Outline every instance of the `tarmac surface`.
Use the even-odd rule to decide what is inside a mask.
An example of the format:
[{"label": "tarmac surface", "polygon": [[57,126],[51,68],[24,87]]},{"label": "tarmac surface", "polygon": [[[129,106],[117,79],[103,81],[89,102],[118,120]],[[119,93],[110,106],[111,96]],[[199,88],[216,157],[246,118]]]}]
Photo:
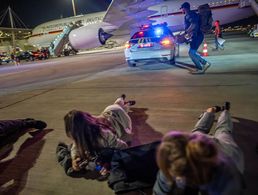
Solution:
[{"label": "tarmac surface", "polygon": [[[232,105],[231,113],[234,119],[234,126],[237,141],[244,152],[246,165],[245,177],[247,182],[246,195],[258,195],[257,183],[258,179],[258,153],[256,149],[258,144],[258,39],[250,38],[243,33],[225,35],[226,42],[224,51],[212,51],[213,43],[212,37],[207,39],[209,54],[207,58],[213,65],[202,75],[190,75],[187,67],[191,67],[191,62],[187,55],[187,49],[185,45],[180,46],[180,50],[176,66],[154,62],[142,63],[134,68],[127,67],[124,58],[123,49],[119,48],[110,50],[90,52],[80,55],[27,63],[23,62],[20,66],[8,65],[0,66],[0,119],[32,118],[44,120],[48,123],[48,128],[38,136],[32,137],[28,134],[22,135],[15,144],[11,153],[0,161],[0,194],[49,195],[83,194],[92,195],[104,194],[109,195],[114,194],[105,181],[101,182],[88,178],[73,178],[66,176],[62,167],[58,164],[55,152],[58,142],[71,143],[65,135],[63,118],[66,113],[73,109],[82,110],[97,115],[123,93],[127,94],[128,99],[133,99],[137,102],[130,112],[133,123],[134,137],[133,146],[158,140],[169,130],[180,130],[190,132],[195,124],[200,113],[210,106],[221,105],[226,101],[230,101]],[[141,194],[136,192],[130,194]],[[151,194],[150,190],[147,194]]]}]

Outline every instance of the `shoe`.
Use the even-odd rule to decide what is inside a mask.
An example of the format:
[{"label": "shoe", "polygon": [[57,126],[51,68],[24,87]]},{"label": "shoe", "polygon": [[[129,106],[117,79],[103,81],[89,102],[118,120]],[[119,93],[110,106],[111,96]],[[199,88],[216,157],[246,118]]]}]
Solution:
[{"label": "shoe", "polygon": [[35,120],[34,127],[36,129],[44,129],[48,126],[47,125],[44,121],[39,120]]},{"label": "shoe", "polygon": [[204,74],[204,71],[199,69],[197,69],[190,72],[192,74]]},{"label": "shoe", "polygon": [[37,135],[41,134],[41,133],[43,130],[44,129],[48,126],[47,125],[44,121],[38,120],[31,120],[33,121],[28,121],[28,123],[26,124],[29,129],[28,128],[28,133],[33,137],[37,136]]},{"label": "shoe", "polygon": [[205,72],[211,65],[211,63],[207,62],[203,65],[203,71]]},{"label": "shoe", "polygon": [[222,44],[221,46],[220,44],[219,49],[224,50],[224,46]]},{"label": "shoe", "polygon": [[228,110],[229,111],[231,106],[230,103],[231,102],[225,102],[223,106],[222,105],[222,110]]},{"label": "shoe", "polygon": [[132,100],[130,100],[126,103],[130,106],[132,106],[136,104],[136,101]]},{"label": "shoe", "polygon": [[218,106],[213,106],[214,110],[216,113],[219,112],[223,110],[222,107]]},{"label": "shoe", "polygon": [[47,125],[44,121],[38,120],[33,120],[35,119],[31,120],[27,120],[25,121],[26,125],[26,127],[30,128],[39,129],[44,129],[48,126]]},{"label": "shoe", "polygon": [[218,51],[218,48],[212,48],[212,51]]},{"label": "shoe", "polygon": [[124,94],[122,94],[121,97],[124,101],[126,97],[126,95]]}]

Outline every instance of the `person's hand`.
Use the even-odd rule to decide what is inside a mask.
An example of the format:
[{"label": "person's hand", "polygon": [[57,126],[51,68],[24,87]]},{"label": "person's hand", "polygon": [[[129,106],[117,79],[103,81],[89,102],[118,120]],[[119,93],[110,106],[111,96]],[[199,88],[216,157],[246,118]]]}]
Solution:
[{"label": "person's hand", "polygon": [[109,175],[110,175],[110,171],[104,167],[103,166],[99,172],[100,173],[100,177],[97,178],[98,181],[103,181],[107,180]]},{"label": "person's hand", "polygon": [[79,166],[81,159],[77,157],[78,158],[73,159],[72,162],[72,167],[74,171],[79,171],[80,170],[80,166]]},{"label": "person's hand", "polygon": [[100,171],[99,171],[102,176],[107,176],[105,175],[109,174],[109,171],[104,167],[102,167]]}]

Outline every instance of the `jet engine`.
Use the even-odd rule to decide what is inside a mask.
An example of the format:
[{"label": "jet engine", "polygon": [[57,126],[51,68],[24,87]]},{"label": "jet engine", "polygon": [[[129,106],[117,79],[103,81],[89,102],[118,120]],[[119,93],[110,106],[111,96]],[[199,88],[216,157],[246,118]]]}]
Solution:
[{"label": "jet engine", "polygon": [[97,24],[92,24],[85,26],[80,27],[71,31],[69,35],[69,41],[72,47],[77,50],[84,49],[94,48],[105,44],[106,40],[110,38],[113,35],[110,33],[118,28],[114,26],[107,23],[102,22]]}]

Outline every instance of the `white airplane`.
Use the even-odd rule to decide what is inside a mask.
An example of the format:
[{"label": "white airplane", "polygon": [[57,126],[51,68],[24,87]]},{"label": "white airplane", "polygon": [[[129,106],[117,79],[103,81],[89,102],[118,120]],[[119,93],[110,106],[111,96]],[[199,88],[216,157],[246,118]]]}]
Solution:
[{"label": "white airplane", "polygon": [[[127,35],[127,37],[140,26],[143,24],[167,22],[172,31],[183,30],[184,16],[180,9],[181,4],[186,0],[113,0],[108,8],[106,12],[101,12],[55,20],[44,23],[38,26],[32,31],[32,36],[28,39],[29,44],[44,47],[49,46],[52,41],[63,31],[64,27],[72,23],[81,23],[82,26],[71,31],[69,35],[69,41],[73,48],[77,50],[97,47],[103,45],[112,33],[116,38],[120,35]],[[255,15],[256,12],[258,16],[258,4],[256,0],[187,0],[191,5],[191,9],[197,9],[199,5],[207,3],[211,6],[214,21],[215,20],[220,20],[221,24],[229,23]]]}]

